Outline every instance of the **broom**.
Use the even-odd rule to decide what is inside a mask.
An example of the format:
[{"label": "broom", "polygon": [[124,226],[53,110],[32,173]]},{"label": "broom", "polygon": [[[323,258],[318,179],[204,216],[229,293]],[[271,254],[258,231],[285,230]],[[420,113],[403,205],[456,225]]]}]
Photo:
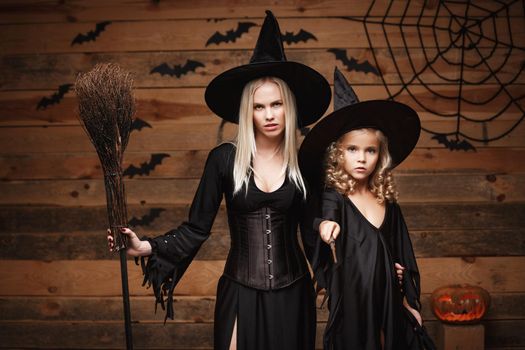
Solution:
[{"label": "broom", "polygon": [[132,340],[126,253],[126,236],[120,232],[120,228],[127,226],[127,212],[122,169],[123,153],[128,143],[133,116],[135,112],[135,104],[132,92],[132,85],[133,81],[129,73],[124,72],[116,64],[98,64],[90,71],[77,77],[75,85],[75,90],[79,100],[79,114],[81,123],[95,148],[101,163],[104,176],[109,226],[112,234],[115,239],[115,249],[120,252],[120,260],[125,322],[126,345],[128,350],[133,349]]}]

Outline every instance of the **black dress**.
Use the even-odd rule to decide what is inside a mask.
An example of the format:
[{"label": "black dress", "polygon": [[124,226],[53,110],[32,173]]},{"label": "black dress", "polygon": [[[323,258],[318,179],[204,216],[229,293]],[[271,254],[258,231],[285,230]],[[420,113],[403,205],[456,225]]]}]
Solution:
[{"label": "black dress", "polygon": [[[313,267],[320,286],[327,289],[330,313],[324,336],[324,349],[353,349],[374,350],[381,349],[381,331],[384,335],[384,350],[434,349],[434,345],[428,337],[424,328],[420,327],[413,315],[403,306],[403,295],[414,309],[420,310],[420,278],[409,235],[399,205],[387,201],[384,220],[379,228],[374,226],[366,219],[349,198],[332,189],[326,189],[322,196],[322,219],[334,221],[340,224],[341,233],[336,240],[338,263],[334,264],[326,244],[319,239]],[[406,268],[403,280],[402,292],[398,284],[394,265],[396,261]]]},{"label": "black dress", "polygon": [[245,188],[233,196],[233,163],[235,155],[235,145],[223,144],[210,151],[203,175],[191,207],[188,221],[163,235],[149,240],[152,246],[152,255],[142,260],[145,282],[153,286],[157,302],[165,307],[161,289],[168,295],[166,317],[173,318],[172,294],[175,287],[203,242],[207,239],[223,196],[225,197],[232,243],[223,275],[218,282],[214,329],[214,349],[229,349],[234,324],[237,319],[237,350],[276,349],[313,349],[315,344],[316,317],[315,304],[315,293],[303,253],[298,242],[297,229],[305,204],[302,193],[286,178],[281,187],[269,194],[258,189],[252,176],[246,193]]}]

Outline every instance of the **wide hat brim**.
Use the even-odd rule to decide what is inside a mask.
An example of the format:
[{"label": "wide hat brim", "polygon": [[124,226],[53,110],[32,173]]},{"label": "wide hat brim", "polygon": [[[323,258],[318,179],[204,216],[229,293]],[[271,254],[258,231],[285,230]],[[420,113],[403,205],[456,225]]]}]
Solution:
[{"label": "wide hat brim", "polygon": [[364,128],[373,128],[381,130],[388,139],[389,152],[392,158],[392,169],[400,164],[414,149],[419,139],[421,128],[419,117],[413,109],[406,105],[395,101],[375,100],[370,100],[347,106],[333,112],[320,121],[306,136],[299,151],[299,161],[302,174],[313,187],[322,186],[324,182],[324,167],[325,153],[328,146],[349,131]]},{"label": "wide hat brim", "polygon": [[295,97],[297,108],[297,123],[300,128],[313,123],[323,116],[331,100],[331,90],[328,82],[321,74],[309,67],[298,62],[286,61],[278,61],[274,62],[268,62],[252,63],[237,67],[224,72],[213,79],[208,86],[205,93],[205,100],[210,109],[216,114],[227,121],[234,123],[238,123],[241,96],[245,85],[252,80],[264,77],[272,76],[280,78],[287,83]]}]

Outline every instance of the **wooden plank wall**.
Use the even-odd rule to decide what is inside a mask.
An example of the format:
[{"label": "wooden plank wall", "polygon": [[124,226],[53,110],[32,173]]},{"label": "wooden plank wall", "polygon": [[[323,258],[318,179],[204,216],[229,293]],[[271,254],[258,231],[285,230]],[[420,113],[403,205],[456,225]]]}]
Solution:
[{"label": "wooden plank wall", "polygon": [[[126,182],[131,217],[139,234],[160,234],[184,220],[208,151],[218,142],[235,134],[234,125],[220,126],[220,120],[206,108],[203,98],[204,87],[218,73],[248,61],[267,7],[278,16],[283,32],[307,31],[317,38],[286,45],[288,58],[313,66],[331,81],[334,66],[340,66],[362,100],[388,97],[380,75],[349,69],[341,57],[369,63],[380,70],[386,84],[395,92],[419,70],[423,71],[398,98],[419,110],[425,129],[438,133],[455,132],[458,118],[437,116],[424,107],[446,114],[457,112],[456,96],[459,87],[451,80],[462,74],[456,63],[461,51],[453,48],[429,68],[423,70],[425,62],[435,56],[440,47],[460,32],[452,14],[464,9],[462,4],[447,3],[446,12],[439,1],[411,1],[375,2],[369,20],[398,22],[405,13],[403,36],[397,26],[389,26],[386,36],[381,25],[366,24],[373,48],[369,44],[362,19],[373,2],[340,0],[261,0],[123,1],[82,0],[70,1],[5,0],[0,3],[0,180],[0,348],[67,348],[112,349],[124,347],[118,259],[105,250],[105,196],[98,159],[77,121],[75,95],[68,88],[78,72],[85,72],[99,62],[115,62],[135,74],[138,117],[149,125],[133,132],[126,156],[126,166],[147,163],[154,154],[164,154],[164,160],[146,176],[135,175]],[[428,295],[437,287],[452,283],[471,283],[489,290],[494,300],[485,320],[487,349],[525,349],[525,219],[525,125],[518,122],[523,118],[524,50],[510,50],[504,39],[512,31],[514,46],[525,47],[524,9],[520,1],[507,1],[511,9],[486,18],[482,8],[497,9],[498,2],[480,0],[468,10],[476,33],[485,33],[463,57],[466,65],[475,65],[481,56],[490,58],[489,63],[465,68],[463,78],[478,83],[462,87],[462,95],[473,103],[462,103],[461,112],[474,120],[487,119],[486,124],[462,119],[459,130],[475,138],[494,137],[512,129],[507,135],[493,142],[470,142],[476,150],[449,150],[424,131],[415,151],[397,172],[402,204],[422,273],[423,315],[432,334],[436,334],[437,323],[428,306]],[[139,269],[129,262],[131,300],[136,348],[211,349],[214,293],[229,245],[224,209],[220,211],[211,235],[176,290],[176,321],[163,325],[162,313],[154,315],[151,291],[142,287]],[[241,21],[255,25],[233,42],[205,45],[213,33],[235,29]],[[173,68],[190,60],[201,63],[198,68],[172,75],[150,72],[164,62]],[[87,33],[104,21],[110,21],[93,41],[71,44],[78,33]],[[319,336],[327,319],[326,309],[319,311]],[[452,31],[427,29],[432,24]],[[494,75],[489,74],[498,64],[503,68]],[[62,85],[63,96],[53,99]],[[503,44],[495,44],[495,31]]]}]

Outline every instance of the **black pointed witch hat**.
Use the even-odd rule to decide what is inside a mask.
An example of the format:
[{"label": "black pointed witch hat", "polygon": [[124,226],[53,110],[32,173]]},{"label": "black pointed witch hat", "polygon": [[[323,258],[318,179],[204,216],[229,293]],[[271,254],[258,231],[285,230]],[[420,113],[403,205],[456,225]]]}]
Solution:
[{"label": "black pointed witch hat", "polygon": [[420,135],[421,126],[419,116],[413,109],[406,105],[395,101],[375,100],[360,102],[350,85],[341,72],[335,67],[334,76],[334,111],[319,122],[307,135],[303,141],[299,153],[299,161],[302,174],[313,187],[322,186],[323,181],[325,152],[329,145],[351,130],[365,128],[372,128],[381,130],[388,139],[388,146],[392,161],[391,169],[396,167],[409,155],[416,145]]},{"label": "black pointed witch hat", "polygon": [[224,72],[213,79],[206,88],[205,99],[209,108],[220,117],[230,122],[238,123],[240,103],[242,92],[245,85],[252,80],[263,77],[272,76],[280,78],[286,82],[295,96],[298,116],[298,128],[314,123],[324,114],[330,102],[331,94],[329,83],[321,74],[306,65],[296,62],[287,61],[284,50],[280,31],[278,23],[271,11],[266,11],[266,17],[262,26],[257,43],[249,64],[239,66]]}]

